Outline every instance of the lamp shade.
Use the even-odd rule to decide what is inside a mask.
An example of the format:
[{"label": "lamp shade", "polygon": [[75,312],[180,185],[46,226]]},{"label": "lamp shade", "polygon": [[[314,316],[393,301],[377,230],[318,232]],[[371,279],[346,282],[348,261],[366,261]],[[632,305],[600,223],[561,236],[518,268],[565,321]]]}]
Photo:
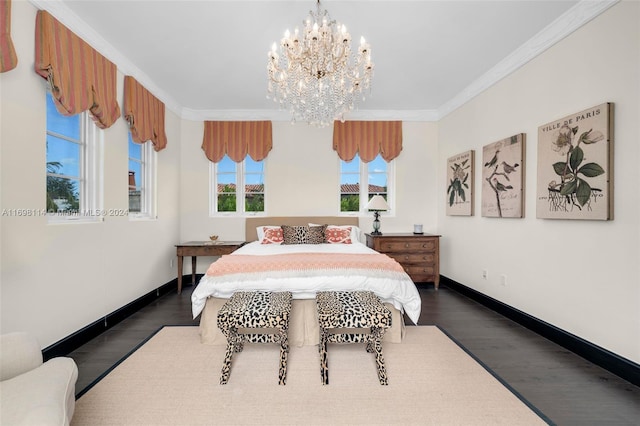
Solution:
[{"label": "lamp shade", "polygon": [[372,211],[386,211],[390,209],[390,208],[383,196],[379,195],[376,195],[372,197],[372,198],[369,202],[366,207],[367,210]]}]

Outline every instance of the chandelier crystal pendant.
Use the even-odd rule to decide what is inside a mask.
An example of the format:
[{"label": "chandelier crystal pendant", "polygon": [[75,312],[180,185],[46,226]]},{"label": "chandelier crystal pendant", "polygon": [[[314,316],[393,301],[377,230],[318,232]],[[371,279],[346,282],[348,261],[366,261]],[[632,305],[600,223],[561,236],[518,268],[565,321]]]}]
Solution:
[{"label": "chandelier crystal pendant", "polygon": [[330,125],[336,120],[344,121],[346,114],[354,109],[358,102],[365,99],[365,93],[370,90],[373,71],[370,46],[362,36],[357,54],[351,54],[351,37],[345,26],[331,19],[327,11],[321,8],[319,0],[316,6],[316,12],[310,11],[301,33],[296,26],[293,35],[287,30],[280,43],[279,53],[275,42],[272,46],[267,67],[269,80],[267,97],[273,99],[281,109],[288,110],[292,117],[292,122],[304,121],[311,125],[322,127]]}]

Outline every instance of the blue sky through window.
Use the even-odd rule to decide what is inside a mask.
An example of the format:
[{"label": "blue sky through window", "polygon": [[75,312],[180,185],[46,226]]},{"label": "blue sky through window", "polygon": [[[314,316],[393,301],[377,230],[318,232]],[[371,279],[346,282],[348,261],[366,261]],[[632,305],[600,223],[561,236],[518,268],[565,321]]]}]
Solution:
[{"label": "blue sky through window", "polygon": [[[375,159],[368,163],[369,180],[369,184],[380,186],[387,186],[387,177],[386,173],[388,165],[382,157],[379,154]],[[359,177],[360,158],[357,153],[353,160],[349,162],[341,161],[341,184],[358,184],[360,176]]]},{"label": "blue sky through window", "polygon": [[264,183],[264,162],[257,162],[253,160],[250,156],[246,156],[244,164],[245,168],[245,185],[255,185]]},{"label": "blue sky through window", "polygon": [[[245,179],[245,185],[264,184],[264,161],[257,162],[252,160],[250,156],[247,156],[244,161]],[[236,184],[236,163],[227,156],[225,155],[221,161],[216,164],[217,172],[217,182],[220,184]]]},{"label": "blue sky through window", "polygon": [[128,134],[129,156],[129,171],[133,171],[135,174],[135,183],[136,189],[140,190],[141,177],[142,169],[141,171],[142,153],[142,145],[135,143],[132,139],[130,131]]},{"label": "blue sky through window", "polygon": [[[56,162],[60,164],[55,173],[73,177],[79,178],[80,174],[80,145],[76,143],[47,134],[47,163]],[[79,143],[81,128],[79,114],[68,117],[62,115],[57,111],[54,103],[51,94],[47,92],[47,130],[64,136]]]}]

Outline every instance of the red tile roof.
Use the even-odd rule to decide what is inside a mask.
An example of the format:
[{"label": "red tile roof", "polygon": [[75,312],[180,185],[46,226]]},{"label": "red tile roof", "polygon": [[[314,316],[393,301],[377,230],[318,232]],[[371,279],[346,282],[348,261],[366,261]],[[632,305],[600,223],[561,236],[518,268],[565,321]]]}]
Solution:
[{"label": "red tile roof", "polygon": [[[359,194],[359,184],[341,184],[341,193]],[[264,192],[264,185],[260,184],[251,184],[245,186],[245,192]],[[387,192],[385,187],[370,184],[368,188],[370,194],[375,193],[385,193]],[[236,184],[218,184],[218,192],[223,192],[224,188],[227,187],[233,191],[229,192],[235,192]]]}]

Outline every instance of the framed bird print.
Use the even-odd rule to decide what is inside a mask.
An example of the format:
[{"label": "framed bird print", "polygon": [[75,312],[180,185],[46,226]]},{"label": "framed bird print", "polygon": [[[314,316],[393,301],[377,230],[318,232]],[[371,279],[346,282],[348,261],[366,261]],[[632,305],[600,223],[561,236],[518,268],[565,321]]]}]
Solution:
[{"label": "framed bird print", "polygon": [[613,216],[612,188],[613,182],[612,134],[613,122],[613,103],[604,103],[545,124],[538,129],[538,145],[536,213],[538,218],[553,219],[611,220]]},{"label": "framed bird print", "polygon": [[447,163],[447,183],[448,181],[447,193],[446,214],[453,216],[472,216],[474,212],[474,151],[470,150],[448,158]]},{"label": "framed bird print", "polygon": [[525,134],[521,133],[490,144],[483,147],[482,170],[482,191],[481,198],[482,204],[481,209],[483,217],[520,218],[524,217],[524,156]]}]

